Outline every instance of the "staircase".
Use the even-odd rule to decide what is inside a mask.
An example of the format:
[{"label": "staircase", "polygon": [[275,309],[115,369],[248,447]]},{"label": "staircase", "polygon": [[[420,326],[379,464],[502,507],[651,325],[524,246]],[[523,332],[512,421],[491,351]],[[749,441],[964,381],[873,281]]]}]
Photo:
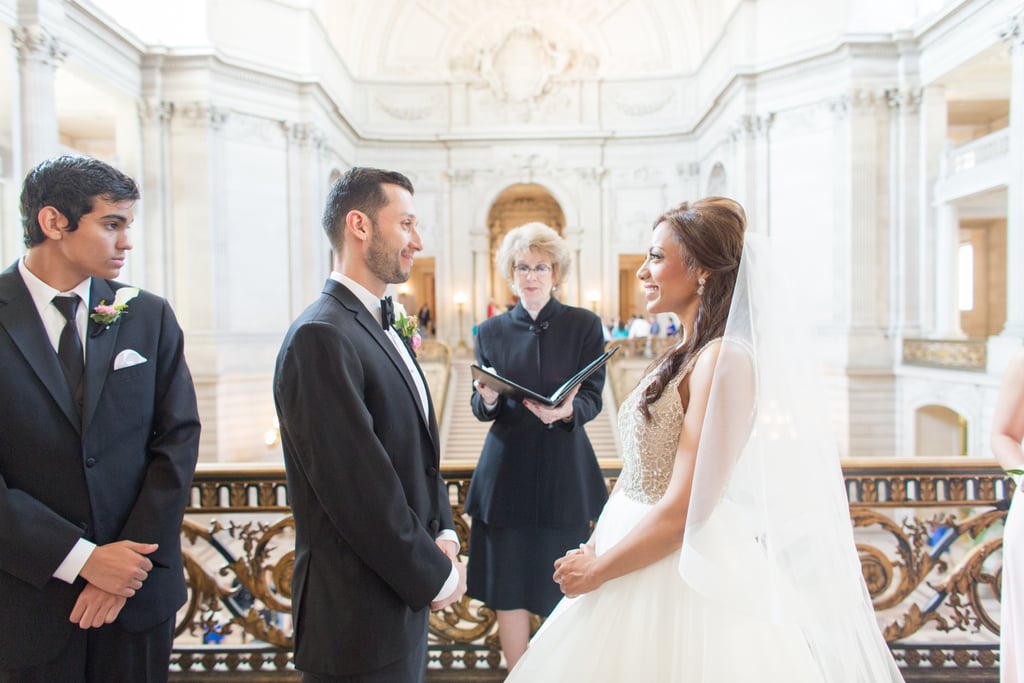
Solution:
[{"label": "staircase", "polygon": [[[474,361],[472,354],[465,350],[453,352],[451,369],[440,431],[442,460],[475,462],[478,458],[491,423],[478,421],[470,409],[472,386],[470,366]],[[585,429],[599,459],[619,458],[619,446],[614,422],[616,409],[610,389],[606,382],[603,397],[603,410],[596,418],[586,425]]]}]

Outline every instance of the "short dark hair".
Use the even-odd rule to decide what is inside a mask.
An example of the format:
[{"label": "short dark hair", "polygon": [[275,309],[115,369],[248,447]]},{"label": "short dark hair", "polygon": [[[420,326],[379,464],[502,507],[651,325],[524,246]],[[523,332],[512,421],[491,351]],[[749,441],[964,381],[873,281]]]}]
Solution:
[{"label": "short dark hair", "polygon": [[127,175],[107,164],[92,157],[65,155],[44,161],[29,172],[24,181],[20,202],[25,245],[30,248],[44,242],[46,238],[38,222],[38,214],[43,207],[52,206],[68,219],[67,231],[75,231],[82,216],[92,211],[95,199],[99,197],[111,202],[139,199],[140,193],[135,181]]},{"label": "short dark hair", "polygon": [[334,183],[329,193],[322,219],[322,226],[335,252],[340,252],[343,245],[343,225],[345,218],[350,211],[357,210],[366,214],[372,220],[376,220],[377,212],[389,202],[382,186],[388,184],[400,186],[413,195],[414,191],[411,181],[402,173],[373,168],[353,167]]}]

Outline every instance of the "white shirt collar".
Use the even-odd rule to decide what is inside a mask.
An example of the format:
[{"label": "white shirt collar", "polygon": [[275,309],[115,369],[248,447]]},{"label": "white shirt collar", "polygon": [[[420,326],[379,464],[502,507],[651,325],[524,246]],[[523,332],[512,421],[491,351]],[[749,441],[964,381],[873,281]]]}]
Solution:
[{"label": "white shirt collar", "polygon": [[381,298],[376,296],[365,287],[351,278],[338,271],[332,271],[330,277],[331,279],[344,285],[357,297],[371,315],[380,320],[381,308]]},{"label": "white shirt collar", "polygon": [[88,308],[90,299],[91,277],[86,278],[72,289],[63,292],[51,286],[32,273],[25,264],[25,259],[23,256],[18,263],[19,272],[38,310],[43,310],[52,303],[53,297],[59,295],[67,295],[74,293],[78,295],[84,304],[83,308]]}]

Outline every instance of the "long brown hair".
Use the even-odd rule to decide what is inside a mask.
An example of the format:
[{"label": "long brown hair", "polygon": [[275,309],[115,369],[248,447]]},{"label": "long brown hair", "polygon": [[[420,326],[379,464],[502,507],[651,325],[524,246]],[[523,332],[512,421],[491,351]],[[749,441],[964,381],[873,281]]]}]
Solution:
[{"label": "long brown hair", "polygon": [[685,343],[672,346],[653,362],[648,370],[657,368],[655,377],[640,399],[639,407],[645,419],[650,419],[649,406],[659,399],[668,384],[690,357],[707,343],[723,335],[730,308],[742,251],[746,217],[742,206],[732,199],[714,196],[691,202],[685,202],[667,211],[655,220],[654,228],[665,222],[672,230],[673,237],[682,248],[687,267],[692,272],[701,269],[708,271],[695,320]]}]

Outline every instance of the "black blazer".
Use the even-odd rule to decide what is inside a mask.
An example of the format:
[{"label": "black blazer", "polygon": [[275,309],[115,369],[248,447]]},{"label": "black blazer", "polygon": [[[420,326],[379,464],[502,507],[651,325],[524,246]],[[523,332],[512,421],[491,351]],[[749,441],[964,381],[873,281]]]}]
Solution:
[{"label": "black blazer", "polygon": [[432,403],[425,416],[409,370],[379,322],[345,286],[328,279],[320,298],[301,314],[289,329],[278,357],[273,391],[280,424],[290,499],[296,527],[296,554],[292,598],[296,666],[301,670],[337,676],[375,671],[406,655],[426,638],[430,603],[451,573],[451,563],[434,543],[439,530],[453,527],[450,501],[439,468],[438,432]]},{"label": "black blazer", "polygon": [[[583,382],[573,402],[574,417],[570,424],[557,422],[550,428],[542,423],[520,403],[501,396],[493,414],[484,409],[482,397],[474,390],[471,399],[472,410],[479,420],[494,420],[475,470],[465,504],[466,512],[491,525],[506,527],[577,527],[598,516],[607,498],[607,488],[590,443],[582,427],[601,412],[605,371],[603,367]],[[601,322],[595,313],[551,299],[533,320],[520,303],[509,312],[488,319],[479,325],[475,350],[479,365],[494,367],[499,374],[547,396],[605,350]]]},{"label": "black blazer", "polygon": [[[166,300],[144,291],[131,301],[119,320],[107,328],[88,321],[83,418],[79,425],[70,390],[32,299],[14,263],[0,277],[0,485],[0,668],[18,668],[42,663],[58,655],[75,626],[68,617],[85,581],[69,585],[51,576],[81,536],[100,545],[123,539],[160,544],[150,557],[155,564],[142,588],[126,603],[117,620],[127,631],[145,631],[173,616],[186,599],[180,543],[181,524],[198,454],[200,426],[193,383],[183,355],[183,335]],[[112,300],[120,283],[92,278],[89,308]],[[136,350],[147,362],[114,371],[115,356],[127,348]]]}]

